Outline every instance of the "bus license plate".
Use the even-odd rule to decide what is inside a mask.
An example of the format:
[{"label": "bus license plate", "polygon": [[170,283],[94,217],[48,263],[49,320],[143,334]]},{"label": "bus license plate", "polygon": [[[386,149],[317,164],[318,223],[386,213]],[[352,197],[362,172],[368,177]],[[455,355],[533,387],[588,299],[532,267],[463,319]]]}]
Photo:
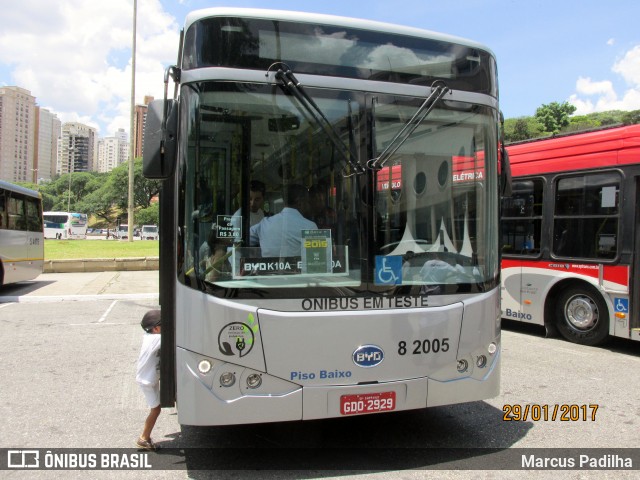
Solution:
[{"label": "bus license plate", "polygon": [[340,401],[341,414],[346,415],[390,411],[395,409],[396,405],[396,392],[387,392],[347,395],[342,395]]}]

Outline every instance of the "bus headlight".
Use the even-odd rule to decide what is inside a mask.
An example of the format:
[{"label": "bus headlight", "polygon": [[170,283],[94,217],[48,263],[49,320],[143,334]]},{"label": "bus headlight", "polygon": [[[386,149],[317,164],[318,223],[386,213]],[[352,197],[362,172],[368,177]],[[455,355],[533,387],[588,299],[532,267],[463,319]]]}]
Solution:
[{"label": "bus headlight", "polygon": [[464,359],[459,359],[457,363],[457,371],[460,373],[464,373],[468,368],[468,362]]},{"label": "bus headlight", "polygon": [[487,359],[485,355],[479,355],[476,360],[476,365],[480,368],[481,368],[485,367],[487,363]]},{"label": "bus headlight", "polygon": [[247,387],[251,389],[254,389],[259,387],[262,383],[262,376],[259,374],[256,373],[249,375],[246,380]]},{"label": "bus headlight", "polygon": [[492,355],[497,351],[497,345],[493,342],[489,344],[488,349],[487,349],[489,354]]},{"label": "bus headlight", "polygon": [[230,387],[234,384],[236,380],[235,375],[233,372],[225,372],[221,374],[219,379],[221,386],[226,387]]},{"label": "bus headlight", "polygon": [[211,370],[212,366],[211,362],[208,360],[203,360],[198,363],[198,368],[199,372],[203,374],[207,374]]}]

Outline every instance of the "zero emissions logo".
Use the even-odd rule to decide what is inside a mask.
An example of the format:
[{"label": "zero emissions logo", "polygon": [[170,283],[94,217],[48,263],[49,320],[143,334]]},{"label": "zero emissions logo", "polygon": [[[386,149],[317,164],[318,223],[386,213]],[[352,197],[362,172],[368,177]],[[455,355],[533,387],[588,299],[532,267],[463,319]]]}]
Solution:
[{"label": "zero emissions logo", "polygon": [[241,322],[233,322],[226,325],[220,330],[218,337],[218,344],[220,352],[227,356],[235,356],[244,357],[252,350],[255,339],[255,335],[258,331],[258,325],[255,320],[255,317],[250,313],[247,317],[247,323]]}]

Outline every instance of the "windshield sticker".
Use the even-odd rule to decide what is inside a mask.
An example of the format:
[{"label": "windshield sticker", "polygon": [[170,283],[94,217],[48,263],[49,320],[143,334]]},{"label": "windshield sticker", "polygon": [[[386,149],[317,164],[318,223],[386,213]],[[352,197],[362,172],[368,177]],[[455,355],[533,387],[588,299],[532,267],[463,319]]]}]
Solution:
[{"label": "windshield sticker", "polygon": [[227,238],[231,239],[240,237],[241,233],[241,217],[234,217],[226,215],[217,215],[217,227],[216,238]]},{"label": "windshield sticker", "polygon": [[[313,276],[318,275],[331,276],[344,276],[349,274],[347,258],[348,247],[336,247],[336,253],[332,252],[332,244],[330,238],[322,235],[311,237],[305,237],[304,243],[305,247],[305,256],[283,257],[261,257],[258,248],[234,248],[232,264],[234,279],[242,279],[249,276],[254,277],[261,277],[291,275],[302,275]],[[315,230],[312,232],[324,232],[321,230]]]},{"label": "windshield sticker", "polygon": [[402,284],[402,256],[376,256],[375,261],[375,285],[397,285]]},{"label": "windshield sticker", "polygon": [[316,230],[302,230],[302,267],[303,273],[332,273],[332,242],[330,229],[320,229]]}]

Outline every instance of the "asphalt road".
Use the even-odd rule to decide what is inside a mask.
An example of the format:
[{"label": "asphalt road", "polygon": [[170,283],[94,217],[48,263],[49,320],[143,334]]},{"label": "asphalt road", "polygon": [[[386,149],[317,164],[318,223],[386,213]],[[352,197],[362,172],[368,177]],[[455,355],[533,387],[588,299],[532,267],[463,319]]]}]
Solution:
[{"label": "asphalt road", "polygon": [[[509,455],[543,451],[530,449],[571,448],[575,454],[591,449],[634,448],[636,457],[640,446],[640,344],[618,339],[601,348],[577,346],[560,339],[545,339],[541,329],[508,323],[503,331],[502,393],[494,399],[425,410],[319,421],[208,428],[180,427],[174,409],[164,409],[153,433],[175,470],[126,472],[126,478],[367,478],[386,479],[449,478],[559,478],[638,478],[637,464],[634,471],[570,471],[500,472],[500,464],[509,465]],[[131,449],[148,411],[133,377],[142,335],[139,322],[144,312],[157,306],[151,272],[113,272],[109,274],[50,274],[29,285],[9,287],[0,292],[0,416],[0,448],[45,448]],[[89,478],[115,478],[114,471],[5,472],[15,478]],[[221,458],[214,472],[199,470],[198,459],[204,448]],[[515,420],[528,406],[527,419]],[[559,420],[565,408],[567,421]],[[244,470],[263,467],[265,471]],[[551,418],[558,404],[556,419]]]}]

